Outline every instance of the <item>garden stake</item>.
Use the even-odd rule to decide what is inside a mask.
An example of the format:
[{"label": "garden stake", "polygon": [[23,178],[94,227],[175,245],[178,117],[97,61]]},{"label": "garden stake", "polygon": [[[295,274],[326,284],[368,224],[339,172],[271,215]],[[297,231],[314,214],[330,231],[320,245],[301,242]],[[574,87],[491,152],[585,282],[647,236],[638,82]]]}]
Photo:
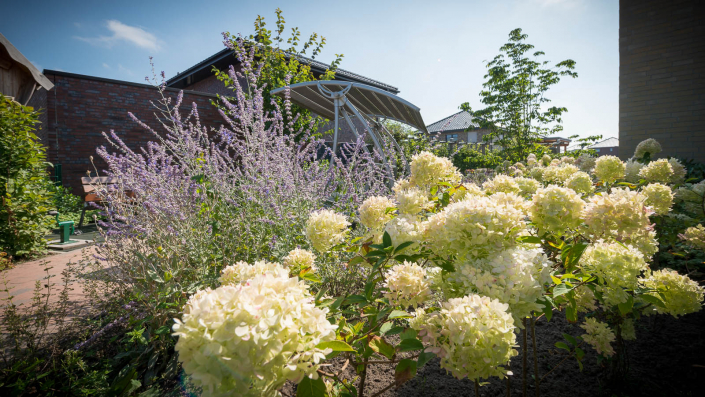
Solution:
[{"label": "garden stake", "polygon": [[536,397],[540,396],[539,380],[538,375],[538,367],[537,348],[536,344],[535,325],[536,319],[532,316],[531,324],[532,332],[533,355],[534,361],[534,367],[535,389],[536,387],[535,393]]},{"label": "garden stake", "polygon": [[527,355],[528,351],[527,344],[527,332],[526,328],[527,326],[526,317],[523,320],[523,339],[522,350],[523,354],[522,359],[522,369],[523,397],[527,397]]}]

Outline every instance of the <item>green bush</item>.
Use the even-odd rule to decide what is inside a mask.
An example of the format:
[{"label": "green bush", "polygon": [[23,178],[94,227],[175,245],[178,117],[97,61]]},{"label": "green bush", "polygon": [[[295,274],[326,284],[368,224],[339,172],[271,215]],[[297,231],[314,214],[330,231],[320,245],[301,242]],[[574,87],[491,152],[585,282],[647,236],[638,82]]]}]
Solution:
[{"label": "green bush", "polygon": [[38,119],[38,113],[31,108],[23,106],[7,97],[0,95],[0,250],[7,252],[11,255],[20,257],[40,254],[46,250],[44,237],[54,221],[45,214],[52,206],[51,184],[46,173],[45,149],[34,132]]},{"label": "green bush", "polygon": [[453,154],[451,159],[455,167],[456,167],[464,173],[468,170],[480,168],[488,168],[493,169],[502,163],[504,159],[500,155],[499,151],[487,149],[484,153],[481,151],[476,149],[474,145],[470,144],[465,144],[458,151]]}]

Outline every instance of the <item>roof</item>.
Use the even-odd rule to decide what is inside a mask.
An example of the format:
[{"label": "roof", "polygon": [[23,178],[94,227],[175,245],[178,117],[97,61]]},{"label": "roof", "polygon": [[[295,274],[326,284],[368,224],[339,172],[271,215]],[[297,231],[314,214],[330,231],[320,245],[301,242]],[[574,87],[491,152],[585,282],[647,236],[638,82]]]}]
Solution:
[{"label": "roof", "polygon": [[9,40],[5,36],[0,33],[0,46],[4,47],[11,59],[19,64],[31,74],[35,82],[47,90],[54,88],[52,82],[41,73],[19,50],[11,44]]},{"label": "roof", "polygon": [[619,147],[619,139],[615,137],[611,137],[596,143],[587,147],[590,149],[604,148],[611,147]]},{"label": "roof", "polygon": [[434,133],[460,131],[463,131],[470,127],[478,128],[479,124],[473,121],[473,117],[468,111],[461,111],[448,117],[433,123],[427,126],[428,132],[432,134]]},{"label": "roof", "polygon": [[[186,84],[189,76],[195,76],[195,82],[211,75],[212,66],[216,66],[220,69],[224,69],[230,65],[235,59],[235,55],[231,49],[226,48],[211,56],[171,78],[167,80],[167,86],[178,88],[182,88],[193,83],[193,81]],[[335,75],[335,80],[347,81],[361,83],[375,87],[395,94],[399,93],[399,89],[395,87],[367,77],[343,69],[337,68]],[[310,65],[312,72],[321,74],[330,68],[330,65],[302,56],[297,56],[300,62]]]},{"label": "roof", "polygon": [[559,143],[568,143],[568,145],[571,141],[571,139],[561,137],[557,136],[547,136],[541,138],[543,143],[550,143],[554,142]]},{"label": "roof", "polygon": [[425,126],[418,107],[399,97],[387,91],[369,85],[356,82],[332,81],[310,81],[295,84],[289,87],[281,87],[271,91],[272,95],[286,95],[288,90],[292,102],[330,120],[335,120],[335,110],[334,101],[331,96],[331,92],[343,92],[348,103],[354,106],[353,112],[359,111],[364,114],[373,118],[377,117],[395,120],[409,125],[425,132]]}]

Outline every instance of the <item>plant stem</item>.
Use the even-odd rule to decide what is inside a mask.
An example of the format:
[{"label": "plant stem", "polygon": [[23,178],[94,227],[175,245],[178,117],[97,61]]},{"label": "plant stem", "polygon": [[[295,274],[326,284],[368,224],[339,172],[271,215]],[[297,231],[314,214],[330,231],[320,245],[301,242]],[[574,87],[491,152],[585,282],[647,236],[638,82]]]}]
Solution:
[{"label": "plant stem", "polygon": [[539,384],[552,372],[557,368],[564,362],[569,358],[573,356],[572,355],[568,355],[562,360],[547,373],[540,379]]},{"label": "plant stem", "polygon": [[[370,397],[377,397],[379,396],[388,390],[395,385],[395,383],[391,383],[386,387],[373,395]],[[359,395],[362,396],[362,394]]]},{"label": "plant stem", "polygon": [[531,323],[532,340],[533,348],[534,367],[535,389],[536,387],[535,393],[536,397],[540,396],[539,380],[538,375],[538,364],[537,349],[535,329],[535,325],[536,319],[532,316]]},{"label": "plant stem", "polygon": [[475,380],[474,383],[475,393],[475,397],[479,397],[479,385],[477,380]]},{"label": "plant stem", "polygon": [[366,377],[367,368],[368,367],[364,366],[363,372],[362,372],[358,386],[359,394],[360,397],[364,397],[364,389]]},{"label": "plant stem", "polygon": [[507,393],[507,397],[511,397],[511,387],[510,378],[508,375],[506,378],[506,385]]},{"label": "plant stem", "polygon": [[528,352],[527,339],[527,322],[525,317],[523,320],[523,333],[522,353],[523,351],[522,358],[522,373],[523,393],[523,397],[527,397],[527,356]]}]

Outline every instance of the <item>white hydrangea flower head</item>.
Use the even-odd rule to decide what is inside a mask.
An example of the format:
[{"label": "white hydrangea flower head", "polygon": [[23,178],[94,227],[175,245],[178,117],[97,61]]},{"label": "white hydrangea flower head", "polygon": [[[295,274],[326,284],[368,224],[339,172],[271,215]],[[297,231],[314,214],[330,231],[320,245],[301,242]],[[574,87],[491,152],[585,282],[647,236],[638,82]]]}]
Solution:
[{"label": "white hydrangea flower head", "polygon": [[635,150],[634,156],[637,160],[643,158],[646,153],[650,153],[650,158],[654,159],[654,156],[662,151],[661,145],[653,138],[650,138],[643,141],[638,144]]},{"label": "white hydrangea flower head", "polygon": [[437,253],[441,255],[458,255],[459,259],[484,257],[490,254],[516,245],[516,238],[525,232],[524,211],[516,206],[499,203],[491,197],[472,197],[456,203],[452,203],[446,207],[442,211],[431,216],[425,224],[424,236],[430,247]]},{"label": "white hydrangea flower head", "polygon": [[396,208],[396,203],[387,197],[381,196],[371,196],[364,200],[360,207],[359,207],[360,221],[363,225],[374,231],[381,230],[387,222],[393,218],[392,214],[386,210],[390,208]]},{"label": "white hydrangea flower head", "polygon": [[558,233],[563,233],[568,229],[573,229],[578,227],[582,222],[582,214],[585,203],[577,193],[571,189],[552,185],[545,188],[541,188],[533,195],[529,211],[530,216],[535,226],[539,229],[540,233],[547,231]]},{"label": "white hydrangea flower head", "polygon": [[646,197],[639,192],[630,190],[626,188],[612,188],[611,194],[604,193],[590,197],[585,210],[584,219],[590,233],[597,237],[611,237],[617,240],[622,240],[645,232],[651,229],[651,222],[649,218],[653,211],[645,205]]},{"label": "white hydrangea flower head", "polygon": [[396,199],[398,203],[397,208],[401,214],[416,215],[426,208],[429,203],[428,197],[426,193],[415,187],[399,190],[396,194]]},{"label": "white hydrangea flower head", "polygon": [[564,186],[571,189],[580,194],[584,196],[588,196],[592,194],[595,190],[591,176],[587,172],[577,171],[567,178],[564,183]]},{"label": "white hydrangea flower head", "polygon": [[287,276],[267,273],[256,276],[243,285],[226,285],[213,290],[205,290],[192,296],[187,303],[181,320],[175,318],[174,335],[179,337],[175,347],[185,371],[195,385],[201,388],[203,396],[275,396],[288,379],[297,384],[306,376],[317,379],[317,371],[330,349],[322,350],[315,347],[320,343],[335,340],[336,325],[330,324],[326,317],[328,309],[317,308],[304,282]]},{"label": "white hydrangea flower head", "polygon": [[625,181],[632,183],[636,183],[641,179],[639,174],[641,170],[644,166],[644,164],[634,160],[630,159],[625,164]]},{"label": "white hydrangea flower head", "polygon": [[598,309],[595,295],[591,289],[584,285],[574,288],[575,293],[575,297],[577,309],[578,312],[589,312],[594,311]]},{"label": "white hydrangea flower head", "polygon": [[639,176],[643,178],[648,182],[669,183],[674,175],[673,169],[670,163],[665,159],[659,159],[651,162],[639,171]]},{"label": "white hydrangea flower head", "polygon": [[485,196],[485,193],[480,187],[473,183],[462,183],[457,189],[451,198],[453,202],[457,202],[465,199],[472,196]]},{"label": "white hydrangea flower head", "polygon": [[289,252],[287,256],[283,258],[283,265],[291,269],[300,269],[311,268],[314,272],[316,269],[314,264],[316,256],[310,251],[303,249],[297,248]]},{"label": "white hydrangea flower head", "polygon": [[263,261],[257,261],[252,265],[251,265],[244,261],[240,261],[232,265],[228,266],[222,269],[220,278],[218,280],[221,285],[234,285],[243,284],[258,275],[267,274],[267,273],[278,276],[284,276],[288,277],[289,271],[278,263]]},{"label": "white hydrangea flower head", "polygon": [[532,178],[519,177],[514,179],[520,190],[522,195],[527,196],[531,196],[542,186],[540,182]]},{"label": "white hydrangea flower head", "polygon": [[662,215],[668,213],[671,209],[674,197],[671,189],[669,186],[659,183],[651,183],[642,189],[643,196],[646,196],[645,204],[653,209],[656,214]]},{"label": "white hydrangea flower head", "polygon": [[596,158],[591,156],[587,153],[583,153],[577,158],[576,163],[577,164],[581,171],[590,173],[589,172],[595,167]]},{"label": "white hydrangea flower head", "polygon": [[514,167],[521,170],[525,170],[525,168],[526,168],[524,164],[520,162],[518,162],[514,164]]},{"label": "white hydrangea flower head", "polygon": [[396,181],[394,185],[392,190],[396,193],[402,190],[405,190],[416,186],[407,178],[408,179],[400,179]]},{"label": "white hydrangea flower head", "polygon": [[426,350],[439,356],[441,360],[440,367],[450,372],[458,379],[467,378],[473,380],[486,379],[493,376],[504,377],[511,373],[505,368],[512,357],[518,354],[515,348],[516,340],[514,320],[507,310],[509,305],[478,295],[473,294],[460,298],[454,298],[443,304],[441,311],[428,314],[419,309],[416,314],[416,318],[410,321],[412,327],[419,331],[419,335],[430,345]]},{"label": "white hydrangea flower head", "polygon": [[543,285],[549,281],[551,264],[541,249],[512,248],[485,259],[468,261],[456,263],[456,271],[447,275],[446,279],[459,296],[475,293],[500,301],[509,305],[509,311],[514,318],[514,323],[521,327],[521,320],[535,311],[541,311],[543,306],[537,302],[543,295]]},{"label": "white hydrangea flower head", "polygon": [[503,174],[497,174],[494,178],[483,183],[483,188],[487,194],[492,194],[500,192],[509,193],[520,193],[520,189],[514,178]]},{"label": "white hydrangea flower head", "polygon": [[529,173],[530,177],[537,180],[537,181],[542,182],[543,180],[543,175],[545,171],[545,167],[538,166],[533,168],[532,168]]},{"label": "white hydrangea flower head", "polygon": [[550,163],[551,165],[552,160],[551,156],[547,154],[544,154],[541,159],[541,164],[544,166],[548,166]]},{"label": "white hydrangea flower head", "polygon": [[543,181],[546,183],[551,183],[561,185],[569,178],[576,173],[579,172],[579,168],[571,164],[564,164],[566,165],[554,166],[550,166],[545,169],[543,173]]},{"label": "white hydrangea flower head", "polygon": [[393,245],[396,247],[405,242],[414,242],[415,244],[408,247],[403,251],[414,249],[421,240],[422,236],[422,227],[421,222],[416,219],[416,217],[402,214],[391,220],[385,227],[385,231],[390,235]]},{"label": "white hydrangea flower head", "polygon": [[414,155],[410,166],[411,170],[410,182],[424,189],[427,189],[442,182],[459,183],[462,177],[460,173],[449,159],[436,156],[430,152],[424,151]]},{"label": "white hydrangea flower head", "polygon": [[705,250],[705,227],[699,224],[694,227],[690,227],[685,230],[684,233],[679,235],[679,237],[695,248],[702,250]]},{"label": "white hydrangea flower head", "polygon": [[624,243],[632,246],[642,253],[647,260],[650,260],[655,253],[658,252],[658,242],[656,239],[656,234],[654,230],[643,230],[639,232],[621,240]]},{"label": "white hydrangea flower head", "polygon": [[526,215],[528,215],[528,211],[531,204],[531,202],[526,200],[521,196],[515,193],[508,193],[500,192],[492,195],[492,198],[497,204],[511,208],[520,210]]},{"label": "white hydrangea flower head", "polygon": [[557,167],[561,165],[561,160],[557,159],[552,159],[549,165],[551,166],[555,166]]},{"label": "white hydrangea flower head", "polygon": [[561,159],[561,163],[564,164],[575,164],[576,159],[572,157],[564,156]]},{"label": "white hydrangea flower head", "polygon": [[[705,288],[701,286],[695,281],[686,276],[679,274],[677,271],[669,269],[663,269],[654,272],[648,277],[642,280],[642,285],[647,288],[655,290],[663,294],[664,300],[665,308],[654,305],[651,306],[652,313],[669,314],[676,318],[687,314],[696,312],[701,310],[705,292]],[[660,298],[657,292],[649,293],[649,294]]]},{"label": "white hydrangea flower head", "polygon": [[534,160],[536,160],[537,157],[536,156],[534,153],[530,153],[527,157],[527,162],[533,159]]},{"label": "white hydrangea flower head", "polygon": [[631,289],[638,287],[638,278],[642,272],[648,269],[648,265],[644,259],[644,255],[632,246],[611,242],[605,242],[600,240],[586,248],[580,259],[579,266],[595,276],[599,277],[601,284],[597,287],[603,294],[603,299],[608,306],[613,306],[627,301],[628,297],[623,288]]},{"label": "white hydrangea flower head", "polygon": [[625,175],[625,165],[617,156],[602,156],[597,158],[593,172],[597,178],[607,184],[611,184],[618,180],[623,179]]},{"label": "white hydrangea flower head", "polygon": [[610,344],[615,341],[616,338],[614,333],[607,324],[599,321],[594,318],[586,318],[584,323],[579,326],[586,331],[586,334],[581,335],[582,339],[589,344],[600,354],[606,357],[614,356],[614,350]]},{"label": "white hydrangea flower head", "polygon": [[631,318],[626,318],[622,323],[620,327],[621,336],[623,340],[636,340],[636,333],[635,329],[634,322]]},{"label": "white hydrangea flower head", "polygon": [[673,184],[680,184],[684,182],[687,174],[687,171],[685,167],[678,159],[674,158],[670,158],[668,161],[672,168],[673,172],[673,176],[669,182]]},{"label": "white hydrangea flower head", "polygon": [[412,306],[415,308],[424,303],[431,296],[430,283],[426,270],[417,264],[405,261],[403,264],[395,265],[385,273],[386,282],[384,285],[388,290],[385,295],[393,305],[405,307]]},{"label": "white hydrangea flower head", "polygon": [[530,168],[536,167],[538,163],[535,157],[533,158],[529,157],[527,160],[527,168],[532,169]]},{"label": "white hydrangea flower head", "polygon": [[345,216],[337,213],[331,210],[323,210],[315,211],[310,214],[306,227],[306,235],[314,248],[320,252],[324,252],[343,241],[347,233],[347,229],[350,225]]}]

